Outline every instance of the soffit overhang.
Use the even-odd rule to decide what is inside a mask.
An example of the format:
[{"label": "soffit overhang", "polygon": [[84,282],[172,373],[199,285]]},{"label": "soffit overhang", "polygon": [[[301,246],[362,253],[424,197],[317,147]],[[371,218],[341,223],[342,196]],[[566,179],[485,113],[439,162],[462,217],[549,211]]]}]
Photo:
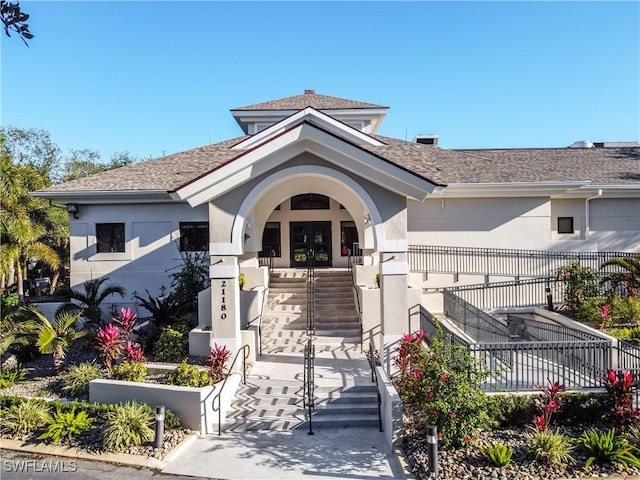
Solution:
[{"label": "soffit overhang", "polygon": [[604,198],[640,198],[640,186],[622,185],[597,185],[587,181],[576,181],[574,182],[518,182],[496,183],[476,183],[472,184],[460,183],[453,183],[441,188],[436,189],[432,194],[442,198],[477,198],[500,197],[546,197],[558,199],[584,199],[596,196]]},{"label": "soffit overhang", "polygon": [[[337,131],[330,128],[322,128],[318,122],[309,120],[305,114],[293,125],[283,130],[278,128],[261,137],[261,142],[251,144],[249,150],[239,150],[239,155],[229,162],[176,190],[172,195],[176,200],[186,200],[193,206],[208,202],[234,189],[252,179],[276,169],[289,160],[303,153],[308,152],[357,176],[363,178],[399,195],[420,201],[424,200],[436,187],[434,183],[387,160],[364,150],[350,141],[354,139],[355,132],[365,135],[341,123],[342,130]],[[319,111],[307,112],[314,119],[326,120]],[[372,141],[378,141],[367,136]]]},{"label": "soffit overhang", "polygon": [[47,199],[59,204],[71,203],[92,204],[117,204],[150,203],[175,202],[175,199],[165,190],[106,190],[100,191],[97,190],[93,191],[38,191],[30,192],[30,195],[40,198]]},{"label": "soffit overhang", "polygon": [[348,121],[371,121],[370,132],[375,133],[387,114],[388,108],[365,108],[333,109],[323,109],[317,110],[312,107],[308,107],[302,110],[297,109],[281,110],[231,110],[233,117],[246,134],[250,123],[277,123],[290,117],[300,112],[307,111],[310,109],[328,116],[341,122]]}]

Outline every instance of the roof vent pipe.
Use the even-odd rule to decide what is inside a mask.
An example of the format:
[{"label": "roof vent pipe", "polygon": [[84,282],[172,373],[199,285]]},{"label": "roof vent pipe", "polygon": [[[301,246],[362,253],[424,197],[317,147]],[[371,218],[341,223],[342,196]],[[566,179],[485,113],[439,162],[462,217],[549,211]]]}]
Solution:
[{"label": "roof vent pipe", "polygon": [[594,143],[590,141],[577,141],[568,147],[571,148],[580,148],[584,149],[589,148],[594,148]]}]

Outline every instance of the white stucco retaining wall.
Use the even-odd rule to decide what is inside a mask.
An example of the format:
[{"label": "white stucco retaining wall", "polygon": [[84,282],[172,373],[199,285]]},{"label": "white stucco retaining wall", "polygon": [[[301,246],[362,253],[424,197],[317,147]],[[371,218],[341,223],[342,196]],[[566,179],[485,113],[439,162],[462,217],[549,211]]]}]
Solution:
[{"label": "white stucco retaining wall", "polygon": [[386,440],[390,447],[398,447],[402,444],[403,436],[403,416],[402,418],[403,406],[400,397],[383,368],[377,365],[376,372],[378,379],[378,391],[381,397],[381,402],[382,422]]},{"label": "white stucco retaining wall", "polygon": [[[214,412],[212,402],[221,387],[223,382],[207,387],[197,388],[158,384],[132,382],[104,379],[90,381],[89,390],[89,396],[90,402],[113,404],[123,403],[127,401],[135,401],[148,404],[154,408],[159,405],[163,405],[174,412],[180,419],[183,427],[205,434],[217,432],[218,418],[218,412]],[[223,423],[242,377],[238,374],[231,374],[228,379],[221,396],[221,418]]]}]

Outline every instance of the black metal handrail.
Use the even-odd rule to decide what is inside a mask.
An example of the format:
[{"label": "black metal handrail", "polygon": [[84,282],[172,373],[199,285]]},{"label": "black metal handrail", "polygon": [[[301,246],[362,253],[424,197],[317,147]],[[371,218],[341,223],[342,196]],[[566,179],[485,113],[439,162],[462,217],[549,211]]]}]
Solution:
[{"label": "black metal handrail", "polygon": [[309,431],[308,434],[313,436],[312,412],[315,408],[315,375],[314,371],[315,363],[315,347],[314,343],[315,329],[315,256],[313,250],[310,250],[307,259],[306,279],[307,289],[307,344],[304,351],[303,393],[303,408],[308,410]]},{"label": "black metal handrail", "polygon": [[274,263],[275,251],[272,249],[268,249],[266,254],[262,251],[258,253],[258,257],[259,265],[268,267],[270,274],[274,267]]},{"label": "black metal handrail", "polygon": [[[580,252],[508,249],[446,246],[410,245],[408,251],[408,258],[411,271],[442,273],[486,275],[504,275],[518,277],[533,277],[546,276],[572,261],[576,261],[584,267],[588,267],[598,270],[604,262],[613,258],[633,258],[635,254],[627,252]],[[608,271],[617,271],[615,267],[610,267]]]},{"label": "black metal handrail", "polygon": [[371,370],[372,382],[375,382],[376,386],[377,400],[378,409],[379,429],[380,433],[384,431],[383,427],[382,416],[382,400],[380,391],[379,386],[378,377],[376,368],[379,364],[379,360],[377,357],[377,353],[374,347],[373,342],[369,342],[369,353],[368,357],[369,363]]},{"label": "black metal handrail", "polygon": [[241,352],[243,353],[242,360],[242,383],[246,385],[246,362],[250,354],[250,349],[249,345],[245,344],[237,351],[235,356],[229,369],[229,374],[224,379],[218,393],[214,397],[212,401],[212,409],[214,412],[218,411],[218,435],[221,435],[222,416],[221,401],[221,395],[228,379],[231,375]]}]

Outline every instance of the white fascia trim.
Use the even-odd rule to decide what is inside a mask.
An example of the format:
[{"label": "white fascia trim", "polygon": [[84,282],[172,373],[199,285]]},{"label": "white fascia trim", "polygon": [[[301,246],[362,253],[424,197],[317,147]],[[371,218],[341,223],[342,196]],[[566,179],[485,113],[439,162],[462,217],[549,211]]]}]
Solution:
[{"label": "white fascia trim", "polygon": [[235,150],[240,150],[254,147],[300,122],[304,121],[308,121],[328,130],[335,134],[344,138],[345,140],[375,146],[379,146],[384,145],[372,137],[329,116],[315,109],[309,107],[288,117],[258,133],[255,134],[231,148]]},{"label": "white fascia trim", "polygon": [[517,182],[495,183],[479,183],[475,184],[463,183],[452,183],[443,188],[439,196],[446,198],[482,197],[525,196],[549,196],[562,195],[591,184],[588,182],[580,181],[574,182]]},{"label": "white fascia trim", "polygon": [[395,165],[350,144],[339,141],[323,131],[318,131],[310,148],[310,152],[326,160],[351,171],[357,175],[367,178],[396,193],[421,201],[435,189],[436,185]]},{"label": "white fascia trim", "polygon": [[117,191],[79,191],[57,192],[37,191],[29,193],[32,196],[51,200],[57,203],[73,203],[96,204],[112,203],[116,204],[127,203],[171,202],[177,200],[170,193],[165,190],[119,190]]},{"label": "white fascia trim", "polygon": [[178,199],[187,200],[192,207],[205,203],[229,191],[250,179],[272,170],[293,157],[306,151],[313,153],[324,159],[363,177],[372,180],[395,193],[422,201],[434,189],[435,185],[413,174],[379,158],[310,124],[302,123],[296,127],[250,151],[228,164],[177,191]]}]

